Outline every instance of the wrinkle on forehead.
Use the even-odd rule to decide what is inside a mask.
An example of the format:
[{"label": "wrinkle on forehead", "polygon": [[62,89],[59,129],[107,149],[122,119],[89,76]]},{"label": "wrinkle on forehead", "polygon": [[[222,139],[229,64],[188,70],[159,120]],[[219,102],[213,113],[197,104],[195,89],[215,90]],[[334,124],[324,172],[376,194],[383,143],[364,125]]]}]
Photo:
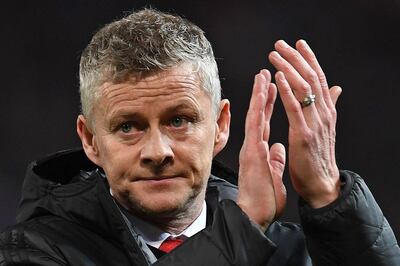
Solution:
[{"label": "wrinkle on forehead", "polygon": [[118,83],[107,82],[102,85],[100,89],[100,97],[109,97],[118,92],[119,89],[125,87],[128,83],[136,89],[134,90],[143,91],[146,93],[149,91],[153,91],[158,88],[175,87],[180,87],[190,89],[196,89],[200,87],[200,82],[197,74],[182,67],[160,72],[142,79],[132,76],[124,82],[118,84]]},{"label": "wrinkle on forehead", "polygon": [[134,79],[134,77],[121,84],[107,83],[103,84],[102,88],[102,92],[100,96],[99,107],[103,110],[103,114],[109,117],[116,113],[121,108],[143,106],[146,104],[155,104],[158,102],[162,102],[180,99],[188,101],[199,107],[196,99],[197,95],[203,91],[200,87],[197,75],[191,71],[186,71],[184,69],[179,68],[175,70],[166,71],[156,75],[151,76],[141,80]]},{"label": "wrinkle on forehead", "polygon": [[167,96],[173,94],[184,93],[191,94],[195,94],[198,89],[199,91],[197,84],[180,82],[172,84],[170,83],[159,84],[151,86],[146,86],[146,87],[141,84],[134,84],[136,85],[128,84],[120,84],[116,87],[112,86],[105,88],[102,97],[112,101],[119,98],[128,96],[131,100],[135,100],[145,98],[151,98],[159,96]]},{"label": "wrinkle on forehead", "polygon": [[[111,101],[105,106],[104,105],[105,112],[104,114],[108,117],[112,117],[120,113],[124,113],[124,110],[129,113],[129,109],[130,110],[137,108],[147,108],[150,106],[153,108],[157,108],[161,105],[165,105],[162,103],[170,102],[174,104],[183,104],[187,106],[192,106],[192,108],[199,110],[200,106],[194,94],[189,93],[185,90],[180,90],[180,92],[176,92],[167,94],[160,94],[144,97],[129,97],[129,93],[125,98],[124,96],[125,94],[118,98],[119,99],[115,98]],[[160,103],[159,105],[156,103]]]},{"label": "wrinkle on forehead", "polygon": [[166,90],[165,92],[161,92],[161,94],[165,94],[172,93],[167,90],[178,88],[184,88],[188,90],[195,90],[200,88],[200,82],[196,73],[185,68],[182,66],[165,71],[160,72],[142,79],[132,76],[124,82],[118,83],[107,82],[103,84],[100,89],[100,97],[111,98],[116,94],[118,95],[123,88],[129,86],[136,91],[139,97],[143,97],[160,94],[160,90]]}]

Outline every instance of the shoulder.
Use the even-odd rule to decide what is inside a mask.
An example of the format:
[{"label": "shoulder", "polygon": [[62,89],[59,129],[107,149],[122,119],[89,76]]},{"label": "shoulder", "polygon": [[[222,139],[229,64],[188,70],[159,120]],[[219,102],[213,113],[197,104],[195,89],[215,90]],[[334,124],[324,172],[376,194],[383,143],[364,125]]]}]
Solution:
[{"label": "shoulder", "polygon": [[44,260],[50,261],[55,263],[50,263],[47,265],[67,265],[65,258],[58,248],[56,247],[52,230],[52,228],[60,222],[54,217],[46,216],[39,219],[35,219],[10,227],[0,234],[0,264],[8,265],[14,263],[38,263]]},{"label": "shoulder", "polygon": [[65,229],[66,221],[55,216],[43,216],[41,217],[32,219],[28,221],[22,222],[13,226],[9,227],[0,234],[0,242],[2,246],[11,244],[20,246],[27,245],[34,245],[39,237],[42,238],[48,238],[50,239],[54,237],[54,229],[64,227]]},{"label": "shoulder", "polygon": [[[55,216],[45,216],[37,217],[9,228],[0,235],[0,265],[14,265],[14,263],[19,263],[23,265],[95,265],[125,265],[129,264],[127,256],[121,246],[121,243],[117,243],[118,238],[112,239],[96,231],[92,228],[85,227],[80,224]],[[97,252],[100,250],[104,252]]]}]

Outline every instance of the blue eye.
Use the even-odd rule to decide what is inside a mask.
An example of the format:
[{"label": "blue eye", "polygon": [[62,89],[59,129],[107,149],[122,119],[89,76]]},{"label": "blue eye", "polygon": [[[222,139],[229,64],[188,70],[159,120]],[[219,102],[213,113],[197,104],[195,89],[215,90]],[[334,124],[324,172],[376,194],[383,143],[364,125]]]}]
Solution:
[{"label": "blue eye", "polygon": [[174,127],[181,127],[185,121],[184,118],[180,117],[176,117],[172,119],[171,124]]},{"label": "blue eye", "polygon": [[132,129],[132,125],[128,123],[125,123],[121,125],[121,131],[125,133],[129,133]]}]

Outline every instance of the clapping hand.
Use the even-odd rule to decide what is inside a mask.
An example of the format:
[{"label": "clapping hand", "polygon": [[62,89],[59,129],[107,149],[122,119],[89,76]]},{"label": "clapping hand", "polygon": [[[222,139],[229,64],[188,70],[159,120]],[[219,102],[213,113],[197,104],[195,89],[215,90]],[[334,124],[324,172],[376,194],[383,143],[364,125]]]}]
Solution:
[{"label": "clapping hand", "polygon": [[285,163],[285,148],[280,144],[275,144],[269,147],[270,123],[276,96],[277,87],[289,121],[289,170],[292,183],[296,191],[311,207],[318,208],[325,206],[337,199],[340,191],[339,171],[335,160],[336,112],[335,104],[341,92],[340,88],[336,86],[329,88],[324,74],[314,54],[305,41],[301,40],[296,43],[296,48],[291,47],[283,41],[276,42],[275,47],[276,51],[270,52],[269,59],[278,71],[275,75],[276,86],[272,83],[270,73],[265,69],[256,75],[246,121],[245,139],[239,157],[239,189],[238,204],[249,217],[264,229],[283,211],[286,199],[286,193],[282,180]]}]

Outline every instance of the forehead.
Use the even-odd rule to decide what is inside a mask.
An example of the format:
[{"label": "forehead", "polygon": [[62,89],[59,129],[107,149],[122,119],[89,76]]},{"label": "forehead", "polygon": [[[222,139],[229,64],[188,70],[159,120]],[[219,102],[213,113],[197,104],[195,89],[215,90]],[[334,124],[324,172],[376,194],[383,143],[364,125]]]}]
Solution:
[{"label": "forehead", "polygon": [[124,110],[135,109],[136,112],[143,109],[147,112],[169,105],[180,104],[185,103],[199,109],[208,108],[205,104],[210,105],[204,101],[210,102],[211,100],[207,93],[201,87],[197,73],[193,71],[191,66],[183,65],[164,71],[159,72],[141,79],[136,78],[134,76],[120,83],[115,83],[107,82],[102,85],[100,89],[100,94],[97,103],[94,108],[103,111],[101,115],[112,116]]},{"label": "forehead", "polygon": [[100,97],[105,98],[112,98],[124,92],[127,93],[131,92],[133,94],[138,98],[143,97],[172,94],[178,92],[196,93],[200,88],[200,84],[198,76],[191,68],[184,65],[185,66],[176,67],[168,70],[157,72],[155,74],[147,76],[143,78],[139,78],[133,75],[121,83],[116,83],[106,82],[100,89]]}]

